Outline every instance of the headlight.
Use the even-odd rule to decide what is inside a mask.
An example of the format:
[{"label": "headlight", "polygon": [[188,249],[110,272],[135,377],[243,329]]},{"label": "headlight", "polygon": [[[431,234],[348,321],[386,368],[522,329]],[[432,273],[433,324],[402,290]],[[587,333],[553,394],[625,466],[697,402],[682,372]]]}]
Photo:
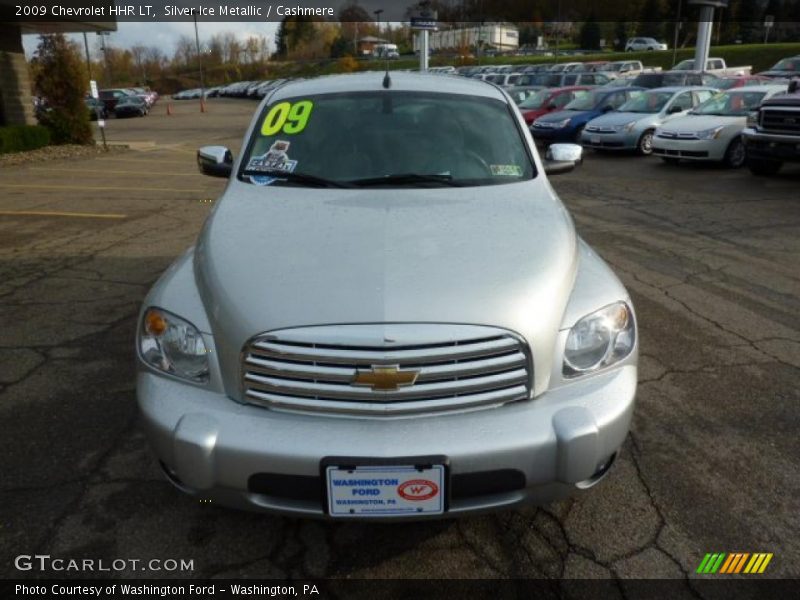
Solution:
[{"label": "headlight", "polygon": [[627,357],[631,352],[635,344],[635,325],[632,311],[626,303],[619,302],[601,309],[584,317],[571,328],[565,346],[563,372],[566,377],[573,377],[611,365]]},{"label": "headlight", "polygon": [[717,139],[719,135],[724,128],[724,126],[720,126],[718,127],[709,129],[697,132],[696,134],[698,139],[704,140],[713,139]]},{"label": "headlight", "polygon": [[167,373],[197,382],[208,381],[208,353],[201,334],[191,323],[169,312],[155,308],[148,308],[145,312],[140,326],[138,340],[140,356],[148,365]]},{"label": "headlight", "polygon": [[758,111],[754,111],[747,114],[746,125],[747,127],[754,128],[758,126]]}]

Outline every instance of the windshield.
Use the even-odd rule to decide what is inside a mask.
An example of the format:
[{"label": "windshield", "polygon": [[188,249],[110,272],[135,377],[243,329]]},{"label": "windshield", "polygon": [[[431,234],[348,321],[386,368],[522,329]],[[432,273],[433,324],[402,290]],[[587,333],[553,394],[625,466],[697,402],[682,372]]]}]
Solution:
[{"label": "windshield", "polygon": [[670,92],[647,92],[633,98],[622,105],[618,110],[622,112],[643,113],[651,114],[660,112],[674,94]]},{"label": "windshield", "polygon": [[392,91],[348,92],[285,99],[265,107],[249,142],[239,175],[242,180],[259,184],[353,186],[380,185],[422,187],[449,185],[494,185],[530,179],[535,176],[533,164],[517,122],[508,104],[500,100],[456,94]]},{"label": "windshield", "polygon": [[608,63],[600,66],[598,70],[602,71],[611,72],[617,72],[621,70],[623,63],[615,63],[611,62],[613,63]]},{"label": "windshield", "polygon": [[796,71],[800,70],[800,58],[787,58],[781,60],[772,67],[772,70]]},{"label": "windshield", "polygon": [[765,96],[767,92],[740,92],[732,91],[716,95],[693,110],[690,114],[707,115],[732,116],[746,116],[751,112],[757,110],[761,102]]},{"label": "windshield", "polygon": [[591,110],[600,104],[600,102],[606,98],[606,94],[603,94],[592,92],[576,98],[565,106],[565,110],[578,111]]},{"label": "windshield", "polygon": [[519,106],[522,109],[538,109],[544,106],[546,101],[552,93],[549,89],[543,89],[533,94],[524,100]]}]

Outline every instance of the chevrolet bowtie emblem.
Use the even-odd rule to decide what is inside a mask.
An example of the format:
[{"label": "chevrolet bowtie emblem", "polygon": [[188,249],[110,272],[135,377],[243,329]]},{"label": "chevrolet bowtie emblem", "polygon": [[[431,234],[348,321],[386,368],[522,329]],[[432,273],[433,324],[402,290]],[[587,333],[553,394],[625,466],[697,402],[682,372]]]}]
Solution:
[{"label": "chevrolet bowtie emblem", "polygon": [[398,389],[402,386],[409,386],[414,384],[419,374],[419,371],[400,371],[398,366],[374,366],[368,370],[357,370],[352,383],[355,386],[366,386],[371,387],[373,391],[393,391]]}]

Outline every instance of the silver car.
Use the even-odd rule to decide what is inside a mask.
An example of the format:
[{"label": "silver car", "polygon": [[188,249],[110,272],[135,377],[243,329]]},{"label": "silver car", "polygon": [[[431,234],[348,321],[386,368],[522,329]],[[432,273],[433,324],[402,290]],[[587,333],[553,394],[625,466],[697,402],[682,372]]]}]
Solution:
[{"label": "silver car", "polygon": [[618,110],[599,116],[588,123],[582,132],[581,143],[584,147],[606,150],[635,150],[642,155],[649,155],[653,153],[652,144],[655,129],[675,117],[687,114],[689,110],[712,97],[715,92],[713,88],[664,87],[646,91],[623,104]]},{"label": "silver car", "polygon": [[165,272],[144,301],[137,333],[138,370],[137,395],[146,430],[167,479],[184,492],[228,506],[331,519],[426,519],[551,501],[596,484],[607,473],[629,431],[637,382],[637,327],[630,297],[610,268],[581,239],[545,175],[569,171],[580,161],[580,146],[554,144],[543,162],[512,99],[496,86],[473,80],[406,73],[364,73],[288,83],[272,91],[262,102],[246,134],[239,158],[221,146],[200,148],[197,159],[203,172],[230,178],[195,244]]}]

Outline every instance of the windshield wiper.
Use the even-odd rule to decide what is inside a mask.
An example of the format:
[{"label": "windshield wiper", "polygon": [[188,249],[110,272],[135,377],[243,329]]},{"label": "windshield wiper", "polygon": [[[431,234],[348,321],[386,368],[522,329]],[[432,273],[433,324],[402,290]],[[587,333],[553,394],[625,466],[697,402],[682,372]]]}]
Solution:
[{"label": "windshield wiper", "polygon": [[324,187],[347,188],[353,187],[347,183],[323,178],[311,175],[301,173],[289,172],[278,170],[244,170],[241,175],[248,176],[258,176],[273,177],[277,180],[284,180],[289,182],[306,184],[317,187]]},{"label": "windshield wiper", "polygon": [[461,187],[464,185],[454,180],[451,175],[437,174],[401,173],[399,174],[392,174],[379,177],[359,179],[349,181],[348,183],[354,186],[361,187],[367,187],[385,185],[398,185],[422,183],[427,183],[455,187]]}]

